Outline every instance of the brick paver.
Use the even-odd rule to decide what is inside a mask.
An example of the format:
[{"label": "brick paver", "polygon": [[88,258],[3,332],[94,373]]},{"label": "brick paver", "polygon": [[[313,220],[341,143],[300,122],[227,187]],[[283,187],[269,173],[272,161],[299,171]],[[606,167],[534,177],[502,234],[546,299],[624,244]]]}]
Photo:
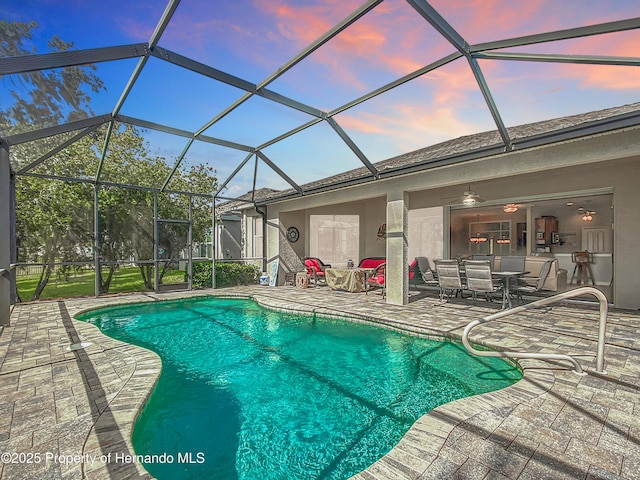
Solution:
[{"label": "brick paver", "polygon": [[[161,360],[152,352],[108,338],[91,325],[73,320],[73,316],[84,310],[112,304],[151,301],[203,294],[250,297],[271,308],[333,316],[349,315],[353,321],[372,322],[388,328],[433,337],[459,338],[468,321],[496,312],[497,305],[455,299],[443,305],[434,294],[413,292],[409,306],[384,305],[379,294],[353,294],[330,291],[327,287],[307,288],[254,286],[186,293],[146,294],[21,304],[11,314],[11,324],[0,333],[0,452],[14,454],[0,462],[0,477],[8,480],[28,478],[95,479],[151,478],[138,463],[115,461],[116,456],[134,455],[131,440],[133,425],[160,374]],[[354,479],[483,479],[640,478],[640,315],[630,312],[610,311],[607,333],[606,376],[593,372],[598,325],[597,309],[559,305],[550,310],[530,311],[473,329],[472,341],[498,348],[576,355],[588,374],[578,377],[567,363],[519,360],[525,378],[510,388],[445,404],[420,418],[394,449]],[[81,342],[91,345],[69,351],[68,347]]]}]

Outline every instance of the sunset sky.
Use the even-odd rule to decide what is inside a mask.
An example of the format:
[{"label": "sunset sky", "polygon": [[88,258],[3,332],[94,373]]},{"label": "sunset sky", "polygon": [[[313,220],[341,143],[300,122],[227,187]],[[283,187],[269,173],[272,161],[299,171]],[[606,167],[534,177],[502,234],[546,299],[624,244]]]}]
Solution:
[{"label": "sunset sky", "polygon": [[[364,3],[351,0],[182,0],[158,46],[257,84]],[[327,112],[456,51],[405,0],[385,0],[354,24],[266,87],[271,90]],[[333,117],[372,163],[449,139],[497,128],[466,60],[460,59]],[[479,63],[506,127],[640,101],[640,67],[483,60]],[[81,0],[1,0],[0,19],[37,22],[33,44],[39,53],[49,52],[46,42],[54,34],[80,49],[148,42],[167,4],[163,0],[110,0],[99,2]],[[429,2],[469,44],[640,17],[640,0],[434,0]],[[191,131],[197,131],[245,92],[151,57],[120,114]],[[363,165],[326,122],[322,122],[263,150],[266,155],[300,185]],[[207,130],[204,134],[256,147],[313,119],[309,115],[254,96]],[[640,30],[516,48],[516,52],[640,57]],[[97,73],[106,83],[107,91],[93,96],[92,109],[96,115],[111,113],[135,66],[137,59],[97,64]],[[184,160],[185,165],[207,163],[217,169],[219,180],[225,180],[247,153],[196,141]],[[187,139],[151,131],[146,134],[152,152],[173,161],[185,147]],[[236,196],[251,190],[254,165],[252,160],[229,184],[225,195]],[[261,163],[257,187],[288,188],[287,184]]]}]

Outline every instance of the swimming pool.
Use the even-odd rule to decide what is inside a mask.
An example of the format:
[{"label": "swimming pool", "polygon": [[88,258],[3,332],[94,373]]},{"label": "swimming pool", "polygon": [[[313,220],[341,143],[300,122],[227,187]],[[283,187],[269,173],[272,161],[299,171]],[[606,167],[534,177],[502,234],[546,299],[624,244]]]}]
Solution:
[{"label": "swimming pool", "polygon": [[163,361],[162,376],[136,424],[132,441],[138,455],[157,455],[144,465],[158,479],[218,478],[223,479],[343,479],[361,471],[389,451],[420,416],[439,405],[463,397],[504,388],[522,378],[518,369],[500,359],[472,357],[460,344],[422,339],[364,324],[270,311],[249,300],[202,297],[175,301],[113,307],[82,314],[79,319],[96,324],[106,335],[156,351]]}]

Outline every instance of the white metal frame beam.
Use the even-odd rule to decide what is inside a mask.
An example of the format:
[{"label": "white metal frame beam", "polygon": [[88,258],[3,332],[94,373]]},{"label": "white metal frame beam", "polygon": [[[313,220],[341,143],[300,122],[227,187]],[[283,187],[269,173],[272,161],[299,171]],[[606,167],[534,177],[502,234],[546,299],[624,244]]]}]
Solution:
[{"label": "white metal frame beam", "polygon": [[426,0],[406,0],[410,5],[467,59],[471,70],[474,76],[496,126],[507,150],[511,150],[511,141],[508,132],[479,65],[476,59],[472,58],[470,45]]}]

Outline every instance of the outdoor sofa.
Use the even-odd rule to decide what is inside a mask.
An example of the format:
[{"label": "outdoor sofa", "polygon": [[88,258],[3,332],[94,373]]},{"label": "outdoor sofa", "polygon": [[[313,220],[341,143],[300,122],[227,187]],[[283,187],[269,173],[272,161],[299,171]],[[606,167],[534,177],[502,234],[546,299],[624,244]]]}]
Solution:
[{"label": "outdoor sofa", "polygon": [[[559,268],[558,260],[554,258],[541,256],[525,256],[525,271],[530,272],[523,278],[526,283],[533,285],[539,276],[543,266],[546,261],[551,261],[551,267],[541,290],[556,291],[564,291],[567,287],[567,270]],[[493,269],[497,271],[501,269],[501,256],[495,256],[493,260]]]}]

